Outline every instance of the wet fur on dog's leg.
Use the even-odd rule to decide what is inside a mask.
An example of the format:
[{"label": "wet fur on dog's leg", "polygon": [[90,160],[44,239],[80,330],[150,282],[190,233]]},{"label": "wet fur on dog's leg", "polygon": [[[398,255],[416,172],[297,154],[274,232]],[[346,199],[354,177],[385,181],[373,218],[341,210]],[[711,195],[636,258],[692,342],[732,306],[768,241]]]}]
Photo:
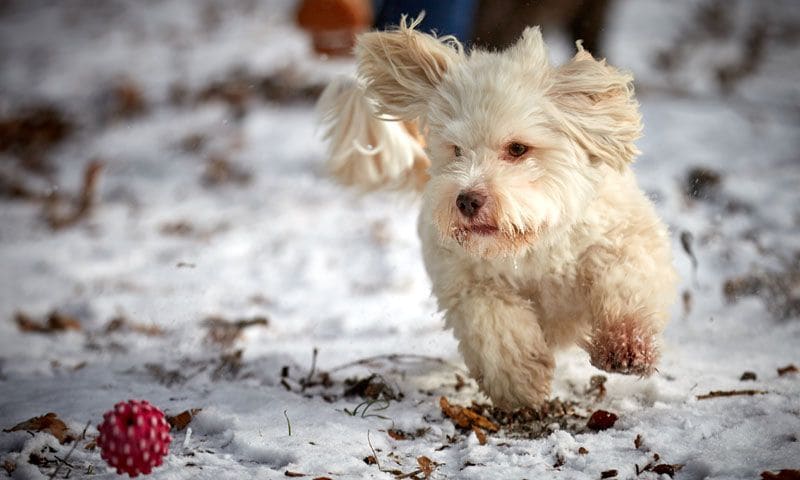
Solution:
[{"label": "wet fur on dog's leg", "polygon": [[636,232],[641,226],[631,225],[617,243],[607,241],[605,246],[593,246],[586,250],[581,259],[578,281],[583,285],[592,315],[591,339],[582,341],[581,345],[590,355],[591,362],[595,367],[609,372],[647,376],[653,373],[659,357],[658,338],[668,319],[670,305],[675,295],[674,288],[676,277],[673,272],[663,270],[662,265],[669,261],[670,253],[664,229],[655,235],[649,232],[646,236]]}]

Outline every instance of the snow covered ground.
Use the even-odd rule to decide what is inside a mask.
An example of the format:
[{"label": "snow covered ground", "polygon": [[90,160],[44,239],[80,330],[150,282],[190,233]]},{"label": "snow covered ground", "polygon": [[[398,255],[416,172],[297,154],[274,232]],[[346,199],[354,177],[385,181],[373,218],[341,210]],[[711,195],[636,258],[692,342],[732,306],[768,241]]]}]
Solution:
[{"label": "snow covered ground", "polygon": [[[578,349],[560,355],[554,392],[568,411],[503,427],[481,446],[475,434],[457,429],[441,412],[440,396],[459,406],[486,402],[465,375],[452,338],[433,306],[415,232],[416,200],[380,194],[360,197],[335,185],[322,170],[323,154],[310,98],[323,81],[353,68],[347,61],[324,62],[311,56],[307,39],[291,24],[293,1],[157,2],[30,1],[0,2],[0,123],[27,106],[47,104],[65,113],[69,135],[51,150],[0,144],[0,428],[54,411],[78,436],[89,423],[84,441],[62,445],[48,433],[0,432],[0,474],[18,478],[82,477],[115,478],[95,450],[85,450],[105,410],[127,398],[145,398],[171,414],[202,407],[187,430],[176,431],[170,455],[153,479],[285,478],[287,470],[314,478],[389,478],[418,471],[420,456],[435,461],[431,478],[596,478],[613,469],[619,478],[659,478],[655,465],[681,465],[674,478],[757,478],[764,470],[800,469],[800,374],[777,370],[800,362],[800,19],[794,1],[747,2],[672,2],[633,0],[616,2],[606,33],[608,58],[635,73],[646,126],[636,173],[672,229],[676,263],[684,279],[657,375],[645,380],[607,374],[604,396],[587,389],[596,371]],[[62,196],[78,192],[87,163],[101,161],[94,208],[75,224],[53,231],[41,195],[51,190]],[[79,321],[79,330],[32,332],[31,322],[44,321],[52,311]],[[585,430],[586,416],[601,408],[620,416],[613,428],[599,432]],[[235,339],[219,321],[256,320]],[[697,399],[710,391],[757,390],[766,393]],[[569,51],[554,37],[555,56]],[[739,380],[747,370],[756,380]]]}]

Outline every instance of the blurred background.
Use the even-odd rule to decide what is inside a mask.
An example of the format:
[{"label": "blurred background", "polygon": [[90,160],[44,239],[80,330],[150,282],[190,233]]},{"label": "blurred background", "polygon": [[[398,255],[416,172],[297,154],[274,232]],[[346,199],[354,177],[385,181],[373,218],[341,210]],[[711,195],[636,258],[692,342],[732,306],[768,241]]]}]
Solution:
[{"label": "blurred background", "polygon": [[[317,419],[321,438],[331,413],[318,405],[351,406],[338,392],[343,376],[302,388],[312,357],[320,371],[381,354],[415,354],[461,365],[453,339],[442,327],[421,262],[416,231],[417,200],[384,194],[361,196],[335,185],[324,172],[325,148],[318,133],[314,102],[330,78],[355,71],[349,53],[353,33],[398,22],[400,13],[428,12],[422,28],[455,35],[468,45],[499,50],[514,41],[526,24],[541,24],[555,64],[570,58],[577,38],[592,52],[633,73],[646,127],[635,172],[671,229],[676,263],[683,279],[657,378],[635,383],[634,379],[610,378],[608,402],[624,411],[657,404],[679,415],[695,412],[722,431],[712,444],[688,437],[655,410],[637,414],[636,423],[663,433],[663,450],[686,462],[702,453],[706,473],[773,467],[783,450],[746,429],[730,434],[722,427],[749,411],[746,405],[721,410],[685,402],[699,390],[737,388],[743,371],[758,373],[755,388],[785,393],[783,400],[758,405],[776,420],[765,429],[788,437],[796,421],[797,384],[774,369],[799,362],[800,304],[800,9],[795,0],[619,0],[410,2],[205,0],[0,0],[0,391],[0,426],[54,410],[79,428],[122,397],[146,397],[172,411],[211,405],[242,417],[237,436],[286,429],[280,412],[290,404]],[[408,419],[421,417],[429,395],[478,396],[474,384],[453,389],[453,368],[435,363],[384,369],[415,403],[404,403]],[[578,400],[593,371],[579,351],[561,361],[554,394]],[[0,452],[18,452],[33,446],[3,433]],[[260,457],[242,445],[219,443],[236,459]],[[356,424],[346,425],[343,437],[364,437]],[[737,457],[725,452],[735,443],[753,455]],[[98,462],[87,450],[80,460]]]}]

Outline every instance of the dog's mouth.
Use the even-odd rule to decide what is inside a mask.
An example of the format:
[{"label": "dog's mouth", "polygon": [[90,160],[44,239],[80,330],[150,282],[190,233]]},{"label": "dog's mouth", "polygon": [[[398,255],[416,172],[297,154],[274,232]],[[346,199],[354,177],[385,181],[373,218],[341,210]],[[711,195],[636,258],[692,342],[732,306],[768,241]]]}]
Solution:
[{"label": "dog's mouth", "polygon": [[500,230],[497,226],[489,224],[470,224],[456,227],[452,231],[452,236],[458,243],[462,245],[471,237],[477,236],[478,237],[489,237],[494,236],[500,232]]},{"label": "dog's mouth", "polygon": [[505,229],[491,223],[471,223],[456,226],[450,230],[451,238],[467,251],[486,258],[504,254],[510,254],[518,251],[525,246],[533,244],[539,235],[541,229],[525,229],[517,228]]},{"label": "dog's mouth", "polygon": [[470,225],[464,228],[470,233],[485,236],[493,235],[499,232],[499,228],[497,226],[485,224],[478,225]]}]

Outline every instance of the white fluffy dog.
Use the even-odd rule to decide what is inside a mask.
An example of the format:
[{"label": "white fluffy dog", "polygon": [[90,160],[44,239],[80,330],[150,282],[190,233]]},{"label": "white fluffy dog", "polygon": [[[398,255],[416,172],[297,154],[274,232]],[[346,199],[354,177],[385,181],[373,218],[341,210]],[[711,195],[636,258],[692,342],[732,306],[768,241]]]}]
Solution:
[{"label": "white fluffy dog", "polygon": [[676,285],[667,230],[638,186],[629,165],[638,153],[634,143],[642,131],[638,105],[633,96],[632,77],[596,60],[579,45],[576,56],[563,66],[551,66],[539,28],[528,28],[516,44],[503,52],[467,51],[452,37],[438,38],[417,31],[403,19],[397,30],[362,34],[357,41],[358,79],[333,82],[319,100],[330,145],[329,167],[339,181],[365,189],[413,188],[424,192],[419,226],[425,264],[448,328],[452,328],[470,373],[498,407],[534,406],[548,398],[554,367],[553,350],[577,343],[589,353],[593,366],[611,372],[648,376],[656,369],[658,336],[667,322]]}]

